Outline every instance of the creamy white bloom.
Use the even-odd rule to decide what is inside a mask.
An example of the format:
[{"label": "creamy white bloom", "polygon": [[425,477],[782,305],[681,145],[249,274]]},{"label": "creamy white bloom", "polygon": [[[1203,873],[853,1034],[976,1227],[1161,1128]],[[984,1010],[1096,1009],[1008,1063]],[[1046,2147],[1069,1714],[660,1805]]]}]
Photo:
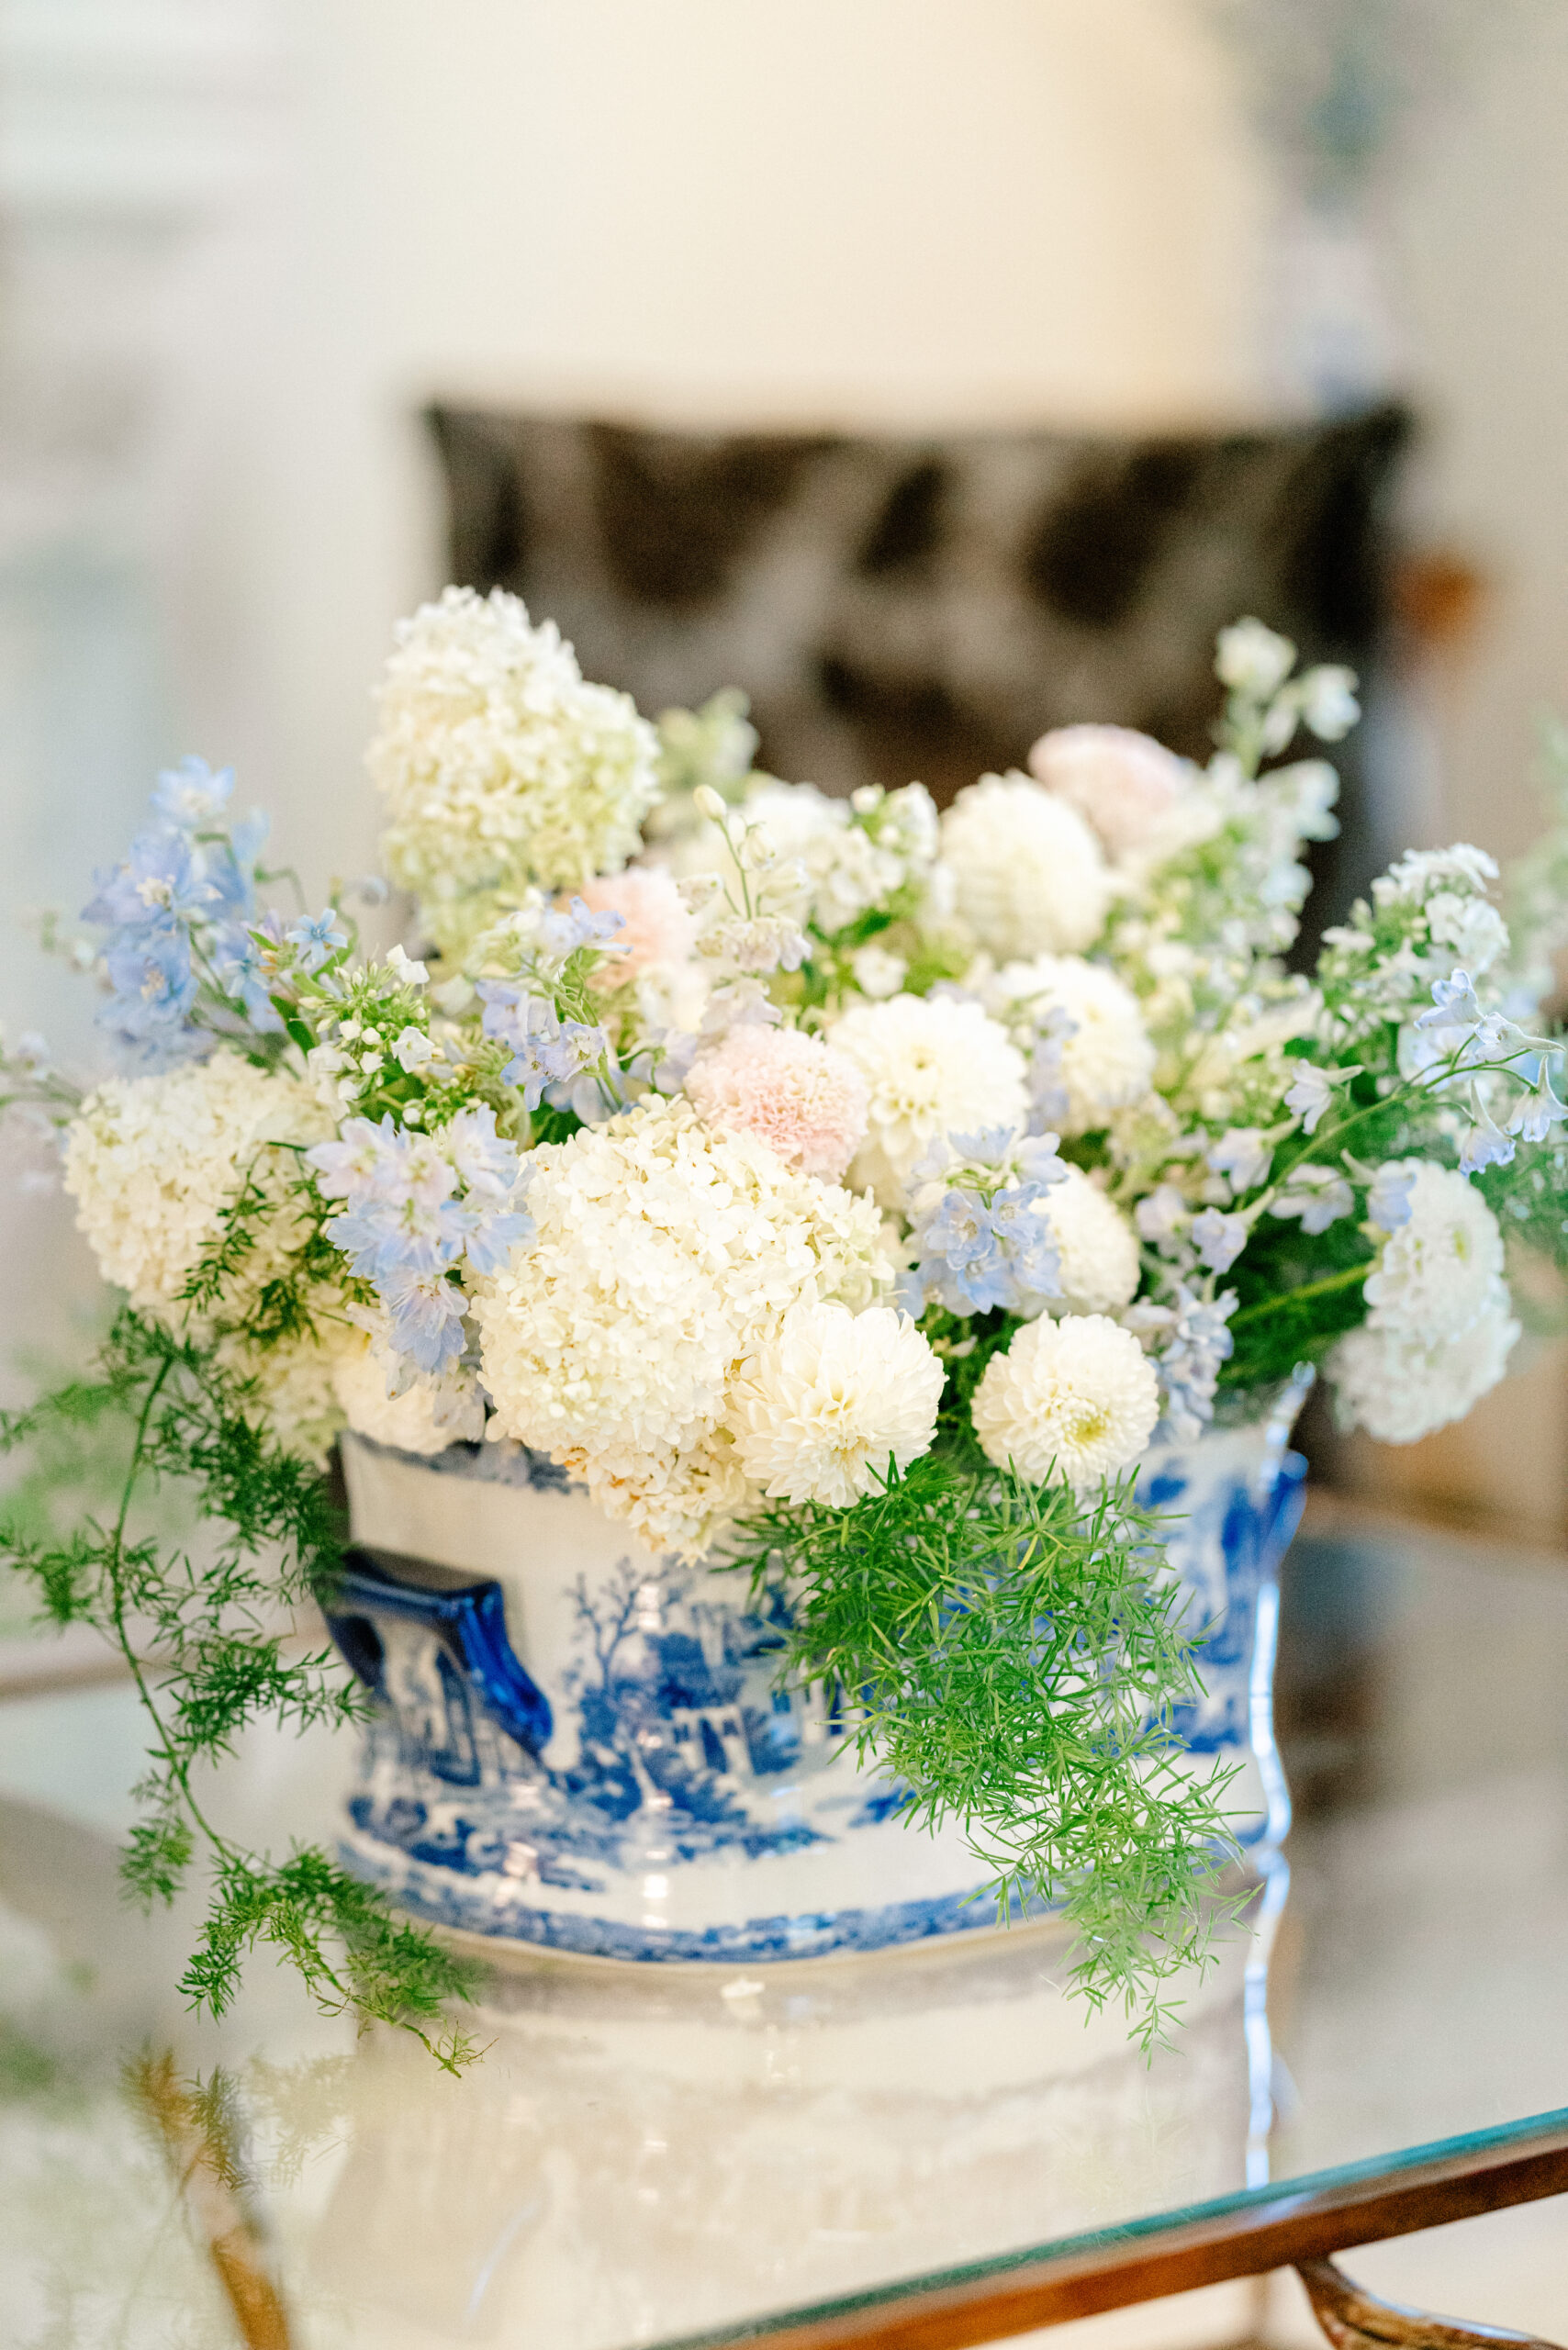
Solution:
[{"label": "creamy white bloom", "polygon": [[274,1185],[280,1175],[268,1144],[319,1142],[332,1130],[314,1089],[285,1074],[261,1070],[235,1054],[218,1051],[206,1060],[158,1075],[108,1080],[89,1096],[66,1132],[63,1186],[77,1203],[77,1225],[86,1236],[104,1278],[127,1292],[132,1305],[173,1319],[185,1279],[220,1237],[220,1214],[237,1198],[249,1174],[263,1169]]},{"label": "creamy white bloom", "polygon": [[407,1358],[395,1364],[364,1335],[355,1331],[338,1357],[332,1371],[336,1398],[350,1429],[375,1442],[427,1457],[435,1456],[455,1441],[478,1441],[484,1435],[484,1408],[473,1373],[461,1371],[438,1377],[420,1373],[395,1393]]},{"label": "creamy white bloom", "polygon": [[1218,632],[1215,672],[1225,685],[1261,701],[1274,693],[1289,676],[1296,661],[1296,644],[1254,618],[1246,618]]},{"label": "creamy white bloom", "polygon": [[975,1002],[899,995],[882,1002],[856,1006],[830,1031],[830,1043],[857,1065],[868,1084],[868,1136],[850,1165],[849,1180],[856,1188],[869,1188],[884,1207],[900,1207],[909,1172],[932,1141],[949,1135],[1025,1124],[1027,1106],[1023,1058],[999,1025]]},{"label": "creamy white bloom", "polygon": [[742,1467],[769,1498],[846,1508],[884,1480],[890,1456],[902,1470],[930,1448],[945,1379],[944,1368],[909,1316],[876,1306],[856,1316],[841,1304],[807,1303],[795,1306],[784,1317],[774,1337],[748,1362],[734,1391],[731,1423]]},{"label": "creamy white bloom", "polygon": [[532,627],[523,603],[498,588],[484,599],[469,588],[451,588],[399,626],[378,698],[378,728],[366,757],[372,776],[387,800],[390,821],[383,838],[388,873],[420,898],[425,921],[445,952],[464,946],[494,915],[490,892],[515,893],[532,880],[553,889],[580,885],[594,875],[618,870],[638,846],[640,823],[657,798],[657,737],[625,694],[586,681],[554,622]]},{"label": "creamy white bloom", "polygon": [[1114,1113],[1132,1106],[1149,1093],[1157,1058],[1136,996],[1114,972],[1076,956],[1047,956],[1005,965],[986,989],[988,1006],[1019,1041],[1043,1033],[1044,1051],[1036,1074],[1048,1090],[1059,1089],[1063,1098],[1049,1104],[1049,1124],[1057,1130],[1071,1136],[1104,1126]]},{"label": "creamy white bloom", "polygon": [[1035,1482],[1061,1481],[1081,1491],[1129,1467],[1143,1453],[1159,1415],[1158,1376],[1136,1337],[1102,1315],[1031,1322],[1017,1333],[1006,1353],[991,1358],[976,1391],[971,1412],[976,1433],[988,1459]]},{"label": "creamy white bloom", "polygon": [[1148,735],[1115,725],[1081,724],[1053,730],[1038,739],[1028,755],[1028,766],[1036,779],[1072,806],[1092,825],[1111,856],[1117,858],[1143,845],[1193,781],[1193,770],[1176,755]]},{"label": "creamy white bloom", "polygon": [[1460,1335],[1426,1345],[1375,1319],[1340,1338],[1324,1365],[1333,1387],[1336,1417],[1343,1427],[1361,1427],[1380,1442],[1407,1444],[1465,1416],[1476,1402],[1501,1380],[1521,1329],[1511,1313],[1506,1287],[1495,1282],[1481,1311]]},{"label": "creamy white bloom", "polygon": [[1137,1292],[1140,1277],[1139,1242],[1129,1220],[1082,1169],[1069,1164],[1060,1181],[1052,1185],[1035,1210],[1048,1225],[1058,1253],[1058,1279],[1063,1295],[1047,1302],[1050,1312],[1083,1315],[1104,1314],[1126,1304]]},{"label": "creamy white bloom", "polygon": [[490,1433],[515,1438],[580,1473],[607,1514],[632,1523],[648,1541],[699,1552],[750,1490],[729,1429],[731,1383],[742,1364],[769,1342],[787,1311],[802,1301],[837,1301],[858,1310],[891,1281],[874,1204],[791,1169],[751,1135],[711,1133],[687,1102],[652,1102],[534,1154],[527,1204],[535,1231],[476,1300],[483,1380],[496,1407]]},{"label": "creamy white bloom", "polygon": [[1099,841],[1078,811],[1044,786],[1015,771],[1004,777],[989,775],[959,793],[941,820],[942,854],[953,878],[957,911],[982,947],[999,957],[1075,952],[1089,946],[1102,930],[1110,899],[1110,878]]},{"label": "creamy white bloom", "polygon": [[1411,1174],[1408,1219],[1388,1237],[1377,1270],[1366,1279],[1364,1292],[1374,1322],[1402,1340],[1426,1348],[1461,1335],[1486,1310],[1504,1267],[1503,1240],[1496,1218],[1474,1187],[1458,1172],[1424,1161],[1389,1162],[1389,1168]]}]

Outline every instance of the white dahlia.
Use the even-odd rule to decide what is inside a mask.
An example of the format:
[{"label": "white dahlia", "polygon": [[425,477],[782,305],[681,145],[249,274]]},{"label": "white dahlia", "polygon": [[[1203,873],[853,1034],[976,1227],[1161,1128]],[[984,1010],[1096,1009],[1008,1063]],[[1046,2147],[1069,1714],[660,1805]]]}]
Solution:
[{"label": "white dahlia", "polygon": [[1076,1315],[1103,1315],[1128,1304],[1137,1290],[1140,1276],[1139,1242],[1129,1220],[1082,1169],[1068,1165],[1063,1179],[1050,1187],[1035,1209],[1047,1223],[1058,1251],[1061,1300],[1049,1300],[1049,1311]]},{"label": "white dahlia", "polygon": [[355,1330],[332,1366],[335,1397],[351,1430],[375,1442],[427,1457],[435,1456],[455,1441],[478,1441],[484,1435],[484,1409],[473,1374],[465,1371],[435,1377],[419,1373],[401,1392],[392,1393],[398,1368],[362,1333]]},{"label": "white dahlia", "polygon": [[[108,1080],[87,1098],[67,1130],[63,1180],[101,1271],[137,1307],[172,1320],[180,1316],[179,1292],[186,1278],[220,1237],[220,1212],[232,1204],[252,1173],[274,1192],[294,1169],[293,1155],[269,1151],[268,1144],[308,1144],[324,1139],[331,1125],[313,1090],[286,1074],[261,1070],[233,1053],[218,1051],[206,1060],[158,1075]],[[240,1273],[252,1286],[255,1267],[247,1260]]]},{"label": "white dahlia", "polygon": [[793,1170],[753,1136],[711,1132],[688,1102],[653,1102],[536,1153],[527,1203],[535,1230],[476,1301],[483,1381],[495,1404],[491,1434],[513,1438],[580,1473],[607,1514],[631,1522],[648,1541],[698,1553],[749,1491],[730,1430],[731,1382],[800,1302],[837,1301],[857,1309],[870,1304],[892,1278],[874,1204]]},{"label": "white dahlia", "polygon": [[1030,1322],[1015,1335],[1006,1353],[991,1358],[975,1393],[971,1418],[987,1459],[1034,1482],[1061,1481],[1081,1491],[1131,1466],[1144,1451],[1159,1415],[1157,1373],[1135,1337],[1101,1315]]},{"label": "white dahlia", "polygon": [[1189,785],[1193,775],[1186,764],[1153,738],[1125,727],[1102,724],[1081,724],[1050,731],[1035,743],[1028,755],[1028,767],[1037,780],[1070,804],[1089,822],[1112,856],[1117,858],[1144,845]]},{"label": "white dahlia", "polygon": [[1113,1113],[1143,1101],[1152,1084],[1157,1056],[1136,996],[1113,971],[1076,956],[1045,956],[1003,966],[988,989],[990,1006],[1016,1036],[1034,1031],[1040,1038],[1036,1088],[1061,1095],[1050,1107],[1050,1124],[1070,1136],[1103,1127]]},{"label": "white dahlia", "polygon": [[870,1189],[886,1208],[901,1207],[909,1172],[934,1139],[1025,1124],[1028,1106],[1023,1058],[1000,1025],[976,1002],[899,995],[884,1002],[856,1006],[830,1031],[830,1043],[858,1067],[868,1091],[868,1137],[851,1163],[850,1181],[857,1188]]},{"label": "white dahlia", "polygon": [[1489,1305],[1504,1268],[1504,1244],[1496,1218],[1470,1181],[1458,1172],[1426,1161],[1392,1162],[1384,1173],[1411,1172],[1408,1219],[1388,1237],[1377,1270],[1366,1279],[1364,1292],[1372,1321],[1403,1340],[1426,1348],[1464,1332]]},{"label": "white dahlia", "polygon": [[1480,1312],[1460,1335],[1425,1344],[1376,1319],[1341,1337],[1326,1360],[1325,1370],[1335,1389],[1335,1416],[1343,1427],[1361,1427],[1380,1442],[1407,1444],[1465,1416],[1476,1402],[1501,1380],[1521,1328],[1510,1311],[1506,1290],[1497,1281]]},{"label": "white dahlia", "polygon": [[1004,777],[989,775],[959,793],[941,820],[942,854],[954,880],[956,909],[981,946],[998,958],[1081,951],[1092,944],[1102,930],[1110,899],[1110,878],[1100,845],[1084,819],[1060,797],[1016,770]]},{"label": "white dahlia", "polygon": [[943,1366],[908,1315],[876,1306],[856,1316],[841,1304],[805,1303],[791,1308],[772,1337],[748,1363],[734,1390],[731,1421],[742,1468],[769,1498],[847,1508],[886,1477],[890,1457],[902,1469],[930,1448],[945,1380]]},{"label": "white dahlia", "polygon": [[458,952],[493,916],[496,904],[535,882],[552,890],[579,886],[597,874],[619,870],[639,846],[640,824],[657,799],[658,738],[624,693],[583,680],[573,653],[552,621],[534,628],[521,601],[498,588],[484,599],[470,588],[451,588],[399,626],[377,699],[378,727],[366,756],[370,772],[389,805],[385,850],[391,878],[417,895],[431,934],[446,953]]}]

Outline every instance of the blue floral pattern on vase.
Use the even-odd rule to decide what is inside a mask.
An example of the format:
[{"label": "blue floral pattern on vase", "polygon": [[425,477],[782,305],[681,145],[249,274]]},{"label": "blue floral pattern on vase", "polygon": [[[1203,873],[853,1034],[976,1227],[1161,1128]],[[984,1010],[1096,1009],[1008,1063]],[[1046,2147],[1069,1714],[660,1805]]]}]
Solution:
[{"label": "blue floral pattern on vase", "polygon": [[[329,1620],[340,1648],[376,1700],[344,1836],[344,1860],[419,1915],[498,1941],[638,1961],[734,1961],[876,1949],[998,1924],[985,1874],[957,1829],[913,1831],[901,1819],[908,1791],[853,1759],[844,1701],[779,1685],[788,1599],[781,1588],[755,1598],[741,1578],[655,1557],[628,1542],[560,1472],[514,1449],[457,1448],[429,1464],[349,1438],[343,1454],[358,1543]],[[1201,1663],[1205,1694],[1176,1723],[1198,1769],[1240,1762],[1238,1832],[1256,1853],[1283,1833],[1282,1790],[1269,1785],[1269,1724],[1259,1713],[1260,1606],[1299,1513],[1302,1464],[1284,1450],[1285,1418],[1270,1427],[1222,1431],[1151,1455],[1139,1489],[1149,1505],[1172,1514],[1166,1555],[1189,1593],[1189,1622],[1211,1628]]]}]

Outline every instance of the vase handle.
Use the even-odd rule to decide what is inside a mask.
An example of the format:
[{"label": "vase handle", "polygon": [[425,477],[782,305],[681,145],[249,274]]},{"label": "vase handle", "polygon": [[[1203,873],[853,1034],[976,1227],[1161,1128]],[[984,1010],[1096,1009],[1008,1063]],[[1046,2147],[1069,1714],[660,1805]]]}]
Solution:
[{"label": "vase handle", "polygon": [[550,1739],[554,1725],[548,1698],[518,1661],[506,1630],[504,1592],[495,1579],[470,1580],[415,1561],[399,1561],[398,1572],[364,1550],[347,1549],[330,1601],[322,1610],[335,1646],[364,1685],[385,1703],[389,1701],[382,1673],[383,1643],[375,1626],[377,1617],[420,1623],[432,1633],[481,1696],[487,1711],[510,1737],[537,1760]]}]

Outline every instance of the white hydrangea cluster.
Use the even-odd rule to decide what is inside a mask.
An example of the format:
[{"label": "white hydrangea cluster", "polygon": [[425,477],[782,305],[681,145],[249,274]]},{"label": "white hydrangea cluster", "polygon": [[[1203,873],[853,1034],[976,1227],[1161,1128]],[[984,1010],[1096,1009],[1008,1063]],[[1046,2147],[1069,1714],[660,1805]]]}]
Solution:
[{"label": "white hydrangea cluster", "polygon": [[696,1554],[746,1497],[750,1485],[734,1438],[734,1384],[744,1364],[769,1343],[789,1310],[802,1301],[866,1308],[892,1280],[873,1203],[788,1169],[770,1148],[747,1135],[711,1133],[686,1102],[654,1102],[537,1153],[527,1201],[535,1231],[476,1299],[483,1381],[496,1406],[490,1433],[517,1439],[580,1473],[607,1514],[633,1524],[647,1541]]},{"label": "white hydrangea cluster", "polygon": [[807,1302],[790,1309],[775,1334],[748,1363],[734,1390],[731,1422],[740,1461],[748,1478],[769,1498],[848,1508],[886,1477],[890,1456],[903,1469],[931,1446],[945,1381],[944,1367],[909,1316],[879,1305],[855,1315],[840,1304]]},{"label": "white hydrangea cluster", "polygon": [[1081,952],[1100,935],[1111,901],[1111,878],[1099,841],[1084,819],[1067,800],[1015,770],[1005,776],[989,775],[959,793],[941,820],[941,853],[953,878],[956,910],[984,950],[1000,958]]},{"label": "white hydrangea cluster", "polygon": [[533,627],[521,600],[498,589],[483,599],[472,589],[451,588],[400,625],[378,697],[378,727],[366,758],[389,807],[384,848],[391,878],[416,894],[431,934],[445,953],[458,952],[492,919],[498,897],[517,894],[532,880],[551,889],[570,887],[622,867],[639,845],[640,824],[657,799],[658,738],[625,694],[583,680],[572,650],[551,621]]},{"label": "white hydrangea cluster", "polygon": [[85,1234],[105,1280],[126,1292],[132,1305],[173,1322],[182,1316],[178,1295],[187,1277],[220,1237],[219,1213],[233,1203],[252,1170],[275,1184],[278,1169],[266,1168],[269,1143],[308,1145],[324,1139],[333,1129],[314,1089],[284,1073],[264,1071],[233,1053],[220,1052],[167,1073],[109,1080],[86,1099],[66,1133],[63,1186],[77,1203],[77,1226]]},{"label": "white hydrangea cluster", "polygon": [[1069,1136],[1105,1127],[1114,1113],[1136,1105],[1148,1095],[1153,1081],[1157,1057],[1136,995],[1114,971],[1076,956],[1043,956],[1005,965],[985,985],[982,999],[1030,1058],[1030,1091],[1047,1125]]},{"label": "white hydrangea cluster", "polygon": [[[284,1271],[305,1227],[288,1195],[296,1172],[296,1154],[268,1149],[274,1144],[306,1146],[327,1137],[332,1125],[316,1089],[283,1072],[263,1071],[233,1053],[219,1051],[207,1060],[144,1078],[111,1080],[88,1098],[66,1133],[64,1181],[101,1271],[136,1307],[171,1325],[215,1338],[218,1365],[252,1385],[254,1410],[278,1443],[320,1460],[342,1420],[334,1388],[338,1356],[353,1339],[336,1296],[323,1288],[315,1328],[257,1347],[247,1327],[264,1288]],[[215,1314],[196,1316],[180,1299],[185,1281],[221,1237],[221,1216],[252,1180],[268,1201],[267,1212],[251,1220],[252,1247],[238,1259]]]},{"label": "white hydrangea cluster", "polygon": [[1130,1221],[1089,1175],[1076,1166],[1067,1165],[1061,1181],[1051,1187],[1035,1209],[1047,1222],[1058,1253],[1061,1298],[1049,1300],[1047,1310],[1076,1315],[1107,1315],[1127,1304],[1136,1294],[1140,1280],[1139,1241]]},{"label": "white hydrangea cluster", "polygon": [[868,1094],[867,1137],[851,1164],[848,1181],[857,1189],[868,1189],[890,1210],[902,1206],[910,1172],[932,1143],[947,1136],[1025,1125],[1027,1107],[1024,1058],[998,1024],[976,1002],[902,994],[879,1002],[858,1005],[843,1016],[830,1031],[830,1043],[858,1067]]},{"label": "white hydrangea cluster", "polygon": [[1015,1335],[1007,1351],[991,1358],[975,1393],[971,1418],[987,1459],[1034,1482],[1062,1481],[1081,1492],[1129,1468],[1144,1451],[1159,1415],[1158,1377],[1136,1337],[1103,1315],[1090,1315],[1029,1323]]},{"label": "white hydrangea cluster", "polygon": [[1409,1211],[1384,1243],[1378,1264],[1363,1286],[1370,1312],[1365,1325],[1340,1339],[1327,1361],[1341,1424],[1361,1427],[1382,1441],[1409,1443],[1462,1416],[1501,1378],[1520,1327],[1512,1316],[1504,1275],[1505,1254],[1501,1231],[1490,1209],[1464,1176],[1429,1161],[1390,1162],[1382,1172],[1385,1185],[1402,1179]]}]

